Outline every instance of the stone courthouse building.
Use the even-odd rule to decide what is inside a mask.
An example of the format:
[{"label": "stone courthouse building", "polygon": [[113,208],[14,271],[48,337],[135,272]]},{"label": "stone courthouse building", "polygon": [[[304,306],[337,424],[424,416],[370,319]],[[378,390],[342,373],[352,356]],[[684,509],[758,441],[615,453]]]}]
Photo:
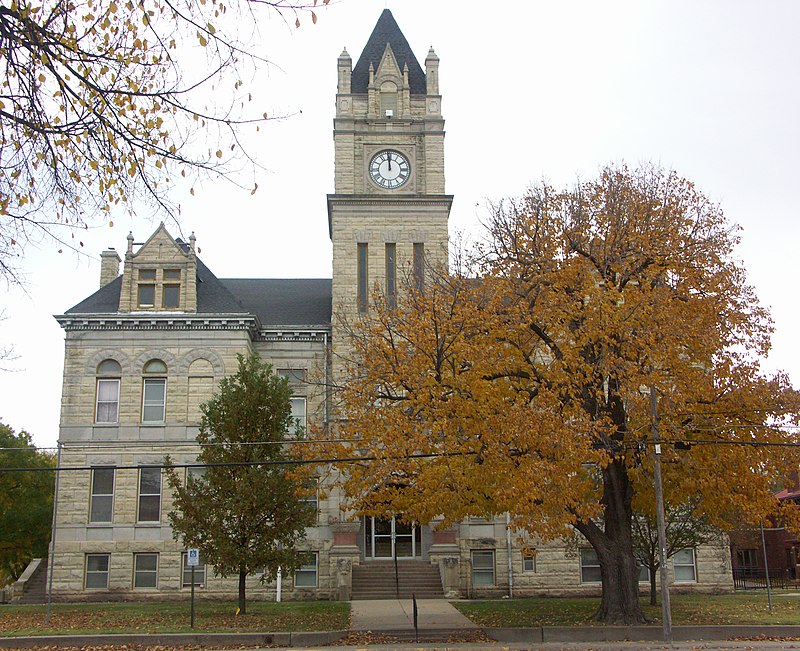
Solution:
[{"label": "stone courthouse building", "polygon": [[[60,435],[62,466],[76,469],[60,474],[52,576],[54,598],[127,598],[188,594],[192,583],[185,552],[167,524],[172,499],[160,466],[167,453],[179,464],[195,462],[199,405],[210,397],[221,378],[236,371],[236,356],[255,350],[291,381],[293,414],[303,422],[328,418],[327,395],[308,378],[336,376],[335,351],[345,340],[331,316],[334,311],[353,315],[368,308],[369,290],[376,281],[391,295],[402,272],[423,273],[427,264],[447,262],[448,218],[453,197],[445,193],[444,128],[437,56],[431,48],[421,66],[389,11],[384,10],[355,65],[346,50],[337,58],[338,85],[334,124],[335,162],[334,192],[327,197],[329,231],[333,246],[333,279],[226,279],[206,267],[198,256],[194,235],[186,242],[174,239],[162,225],[140,245],[129,235],[122,259],[113,248],[102,253],[100,289],[56,319],[65,331],[65,360]],[[441,532],[429,522],[413,528],[392,518],[357,518],[347,511],[345,497],[332,488],[318,500],[318,520],[307,536],[308,563],[293,575],[281,577],[283,599],[395,596],[394,561],[396,557],[402,594],[468,596],[515,594],[599,593],[599,567],[593,550],[577,541],[526,544],[508,533],[505,520],[470,519]],[[731,588],[729,555],[725,544],[681,551],[669,564],[674,583],[691,589],[724,590]],[[193,579],[201,595],[235,595],[235,578],[222,579],[201,562]],[[277,586],[252,577],[248,590],[251,598],[274,599]]]}]

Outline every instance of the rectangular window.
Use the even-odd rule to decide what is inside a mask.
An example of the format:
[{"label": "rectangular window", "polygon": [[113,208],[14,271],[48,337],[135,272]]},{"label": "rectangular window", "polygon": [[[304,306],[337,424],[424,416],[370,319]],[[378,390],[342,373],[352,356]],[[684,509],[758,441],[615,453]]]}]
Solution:
[{"label": "rectangular window", "polygon": [[146,423],[163,423],[165,419],[165,409],[166,379],[162,378],[145,378],[143,388],[143,398],[142,421]]},{"label": "rectangular window", "polygon": [[[206,565],[202,556],[199,559],[199,564],[194,567],[194,585],[197,587],[205,587],[206,579]],[[185,552],[182,556],[182,588],[190,588],[192,584],[192,569],[188,564],[188,556]]]},{"label": "rectangular window", "polygon": [[202,466],[197,466],[191,467],[191,466],[186,468],[185,480],[187,485],[190,481],[194,482],[201,481],[205,478],[206,472],[206,467]]},{"label": "rectangular window", "polygon": [[310,552],[303,564],[295,571],[294,582],[296,588],[305,587],[317,587],[318,561],[318,556],[317,552]]},{"label": "rectangular window", "polygon": [[359,312],[366,313],[368,306],[368,245],[365,243],[358,243],[357,258],[357,307]]},{"label": "rectangular window", "polygon": [[638,581],[641,583],[649,583],[650,577],[649,568],[643,566],[639,566],[639,574]]},{"label": "rectangular window", "polygon": [[108,589],[109,577],[110,554],[86,554],[85,579],[85,585],[86,589]]},{"label": "rectangular window", "polygon": [[138,286],[137,301],[138,307],[154,307],[155,303],[155,291],[156,269],[141,269],[138,273],[138,278],[139,282]]},{"label": "rectangular window", "polygon": [[527,550],[523,552],[522,556],[523,566],[523,572],[530,573],[536,572],[536,555],[531,551]]},{"label": "rectangular window", "polygon": [[393,308],[396,306],[396,243],[386,243],[385,248],[386,297],[389,306]]},{"label": "rectangular window", "polygon": [[757,554],[757,549],[741,549],[737,551],[737,566],[742,567],[753,568],[758,567]]},{"label": "rectangular window", "polygon": [[155,284],[140,284],[138,286],[138,307],[143,308],[153,307],[155,303]]},{"label": "rectangular window", "polygon": [[113,467],[97,467],[92,469],[91,484],[90,509],[90,514],[89,519],[90,523],[112,523],[113,509],[114,477],[115,473]]},{"label": "rectangular window", "polygon": [[306,398],[302,397],[292,397],[290,400],[292,417],[300,428],[304,431],[306,426]]},{"label": "rectangular window", "polygon": [[157,588],[158,564],[158,553],[136,553],[134,556],[134,588]]},{"label": "rectangular window", "polygon": [[687,548],[676,552],[673,557],[673,562],[674,578],[675,582],[696,582],[695,551],[691,548]]},{"label": "rectangular window", "polygon": [[313,509],[314,513],[318,513],[319,506],[318,503],[318,479],[315,478],[308,481],[307,487],[310,491],[308,495],[305,500]]},{"label": "rectangular window", "polygon": [[473,586],[493,586],[495,581],[494,576],[494,550],[474,550],[471,552],[472,562],[472,580]]},{"label": "rectangular window", "polygon": [[601,582],[601,573],[599,560],[596,551],[592,548],[582,548],[580,551],[580,570],[582,583],[597,583]]},{"label": "rectangular window", "polygon": [[179,307],[180,299],[180,284],[164,284],[162,288],[162,307],[166,309],[173,309]]},{"label": "rectangular window", "polygon": [[161,469],[157,467],[140,467],[139,486],[138,513],[137,518],[137,522],[160,522],[161,480]]},{"label": "rectangular window", "polygon": [[413,243],[413,276],[415,288],[420,292],[424,286],[425,260],[425,254],[424,243]]},{"label": "rectangular window", "polygon": [[307,374],[305,369],[280,369],[276,371],[279,376],[287,378],[289,385],[294,393],[297,393],[306,389],[307,380],[306,378]]},{"label": "rectangular window", "polygon": [[118,423],[118,418],[120,379],[98,379],[96,394],[97,398],[95,423]]}]

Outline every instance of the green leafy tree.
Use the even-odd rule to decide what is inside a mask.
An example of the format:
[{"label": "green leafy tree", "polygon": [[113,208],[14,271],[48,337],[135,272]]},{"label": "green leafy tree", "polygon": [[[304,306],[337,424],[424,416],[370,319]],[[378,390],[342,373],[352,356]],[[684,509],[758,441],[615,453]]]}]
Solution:
[{"label": "green leafy tree", "polygon": [[37,451],[30,435],[23,430],[17,434],[10,426],[0,423],[0,584],[4,578],[13,580],[17,579],[32,558],[46,556],[51,532],[55,473],[35,470],[29,472],[3,470],[24,468],[35,469],[55,467],[55,456]]},{"label": "green leafy tree", "polygon": [[[665,509],[666,559],[670,558],[683,549],[692,549],[716,539],[721,535],[720,531],[710,525],[705,517],[699,515],[696,505],[690,502]],[[657,575],[661,566],[660,560],[656,514],[651,509],[642,513],[635,513],[632,522],[632,534],[634,555],[641,566],[647,568],[650,587],[650,605],[657,605]]]},{"label": "green leafy tree", "polygon": [[274,578],[279,570],[291,572],[302,564],[305,555],[298,547],[305,537],[305,529],[315,523],[316,513],[308,499],[311,494],[309,470],[285,462],[291,459],[285,439],[300,432],[291,414],[290,391],[287,379],[274,374],[271,366],[254,353],[247,357],[240,355],[237,374],[221,380],[217,394],[201,405],[202,416],[197,441],[202,447],[197,462],[206,466],[202,475],[189,474],[183,482],[167,458],[167,480],[174,492],[174,510],[169,516],[176,540],[180,539],[187,548],[197,548],[219,577],[238,576],[238,594],[240,613],[246,613],[246,577],[263,571],[262,581]]}]

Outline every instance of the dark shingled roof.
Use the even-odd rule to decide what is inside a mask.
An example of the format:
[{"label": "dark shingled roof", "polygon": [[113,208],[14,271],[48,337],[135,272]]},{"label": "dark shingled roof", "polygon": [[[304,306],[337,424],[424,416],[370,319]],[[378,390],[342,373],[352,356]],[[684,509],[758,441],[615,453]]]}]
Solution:
[{"label": "dark shingled roof", "polygon": [[376,71],[385,51],[387,42],[391,47],[401,72],[406,64],[408,65],[410,90],[412,94],[427,94],[427,88],[425,74],[413,53],[406,39],[400,30],[390,10],[384,9],[359,59],[352,71],[351,84],[351,91],[355,94],[366,94],[368,91],[370,62]]},{"label": "dark shingled roof", "polygon": [[[205,265],[202,261],[197,259],[197,312],[202,313],[244,313],[248,312],[236,298]],[[106,314],[118,312],[122,280],[122,275],[115,279],[78,304],[66,311],[66,314]]]},{"label": "dark shingled roof", "polygon": [[[197,313],[202,314],[248,314],[257,315],[263,327],[276,326],[330,326],[332,310],[332,279],[218,279],[201,260],[197,257]],[[65,314],[118,314],[122,280],[120,276],[68,310]],[[189,245],[177,238],[176,243],[185,252],[189,252]]]},{"label": "dark shingled roof", "polygon": [[122,280],[122,276],[119,276],[79,303],[66,311],[66,314],[96,314],[100,313],[105,314],[118,312],[119,306],[119,302]]},{"label": "dark shingled roof", "polygon": [[257,314],[263,326],[290,326],[327,325],[331,324],[332,304],[332,279],[221,279],[220,281],[241,303],[248,312]]}]

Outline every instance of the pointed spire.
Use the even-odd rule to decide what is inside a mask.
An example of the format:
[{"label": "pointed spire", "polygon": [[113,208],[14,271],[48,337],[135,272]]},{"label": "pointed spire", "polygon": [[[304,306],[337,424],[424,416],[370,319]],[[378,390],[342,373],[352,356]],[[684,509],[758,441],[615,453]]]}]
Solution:
[{"label": "pointed spire", "polygon": [[431,45],[425,61],[426,73],[426,87],[428,95],[439,95],[439,76],[438,71],[439,63],[439,59]]},{"label": "pointed spire", "polygon": [[377,67],[381,60],[388,44],[391,49],[399,67],[402,71],[404,65],[408,65],[409,71],[409,82],[412,94],[426,94],[426,88],[425,75],[419,63],[396,22],[390,10],[385,9],[380,16],[366,45],[353,70],[352,79],[352,93],[367,93],[369,82],[369,71],[370,65]]}]

